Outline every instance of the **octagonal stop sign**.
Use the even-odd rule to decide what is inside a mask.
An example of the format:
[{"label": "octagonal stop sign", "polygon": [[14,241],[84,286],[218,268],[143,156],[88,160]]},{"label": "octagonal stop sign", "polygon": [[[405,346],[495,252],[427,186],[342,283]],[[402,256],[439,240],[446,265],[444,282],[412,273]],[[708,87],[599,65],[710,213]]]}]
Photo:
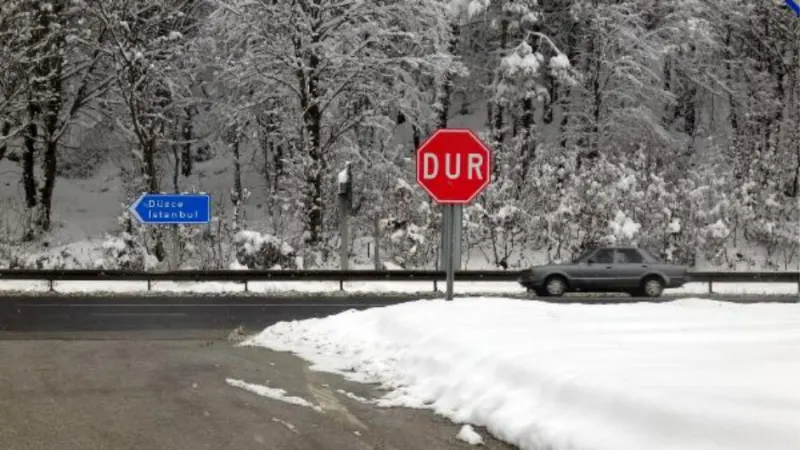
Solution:
[{"label": "octagonal stop sign", "polygon": [[491,151],[470,129],[439,129],[418,148],[416,157],[417,169],[417,181],[431,196],[438,204],[470,204],[490,183],[491,171]]}]

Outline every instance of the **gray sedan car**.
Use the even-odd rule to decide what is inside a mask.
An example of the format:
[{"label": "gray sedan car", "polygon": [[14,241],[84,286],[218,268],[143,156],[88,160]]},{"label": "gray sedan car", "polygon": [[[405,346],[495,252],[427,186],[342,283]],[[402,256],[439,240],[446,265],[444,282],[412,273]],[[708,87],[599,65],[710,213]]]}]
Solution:
[{"label": "gray sedan car", "polygon": [[660,261],[644,249],[631,247],[602,247],[588,250],[570,263],[536,266],[522,272],[519,281],[524,287],[540,296],[560,296],[569,291],[588,292],[626,292],[634,296],[659,297],[665,288],[679,288],[687,282],[689,274],[689,266],[665,263]]}]

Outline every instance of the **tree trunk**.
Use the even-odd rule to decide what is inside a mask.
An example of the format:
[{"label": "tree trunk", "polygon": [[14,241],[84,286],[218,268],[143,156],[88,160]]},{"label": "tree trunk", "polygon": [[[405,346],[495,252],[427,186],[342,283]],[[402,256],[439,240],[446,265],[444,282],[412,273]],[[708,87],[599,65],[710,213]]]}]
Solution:
[{"label": "tree trunk", "polygon": [[[53,193],[56,179],[58,142],[60,136],[56,136],[60,127],[59,118],[64,105],[64,57],[62,56],[66,43],[65,37],[61,34],[53,38],[52,46],[44,63],[43,71],[49,75],[48,86],[49,95],[44,103],[45,109],[43,113],[45,137],[46,137],[44,157],[42,162],[43,178],[40,190],[39,216],[36,221],[41,230],[49,231],[51,227],[51,217]],[[60,14],[63,8],[63,3],[58,2],[53,14]]]},{"label": "tree trunk", "polygon": [[[492,135],[495,145],[499,148],[501,147],[504,141],[504,114],[505,112],[503,106],[498,103],[492,104],[493,119],[491,123]],[[508,46],[509,34],[509,28],[510,24],[508,19],[503,19],[500,24],[500,41],[499,45],[500,49],[500,53],[504,55]],[[495,166],[499,168],[499,164]]]},{"label": "tree trunk", "polygon": [[523,109],[521,121],[522,137],[522,141],[520,147],[520,180],[517,184],[518,194],[522,194],[523,190],[527,185],[525,182],[532,162],[535,156],[535,151],[536,147],[534,127],[534,109],[533,100],[530,96],[526,96],[523,100],[522,109]]},{"label": "tree trunk", "polygon": [[186,121],[182,130],[182,136],[183,142],[181,150],[181,172],[184,177],[191,176],[193,168],[192,149],[191,141],[193,137],[193,108],[185,108],[186,117]]},{"label": "tree trunk", "polygon": [[232,201],[234,209],[233,226],[234,232],[238,232],[241,228],[240,219],[241,221],[241,212],[243,196],[243,189],[241,173],[240,144],[241,132],[238,121],[233,126],[232,135],[232,143],[234,174],[234,186],[232,196]]},{"label": "tree trunk", "polygon": [[32,209],[36,207],[37,203],[35,169],[36,142],[38,137],[38,127],[35,121],[38,115],[38,107],[33,101],[33,99],[29,99],[28,110],[28,123],[26,126],[26,132],[23,140],[24,146],[22,158],[23,174],[22,173],[23,188],[25,195],[26,205],[28,209]]},{"label": "tree trunk", "polygon": [[[439,97],[437,102],[439,106],[437,124],[437,128],[447,128],[451,104],[451,100],[453,88],[454,74],[452,70],[448,69],[439,90]],[[460,33],[460,27],[456,24],[451,24],[451,38],[449,44],[448,50],[451,55],[455,55],[457,49],[458,37]]]},{"label": "tree trunk", "polygon": [[321,141],[322,118],[319,102],[319,80],[317,70],[320,62],[317,54],[311,53],[308,57],[308,76],[300,70],[299,74],[303,96],[300,101],[303,109],[303,120],[305,132],[305,144],[309,161],[306,170],[306,218],[308,235],[306,242],[312,246],[320,243],[322,239],[323,221],[322,181],[325,168],[325,162],[322,154]]},{"label": "tree trunk", "polygon": [[156,147],[157,143],[155,134],[152,134],[150,138],[141,145],[142,153],[142,161],[143,165],[142,169],[142,173],[144,180],[145,187],[148,192],[155,193],[159,193],[159,183],[155,160]]},{"label": "tree trunk", "polygon": [[6,139],[10,133],[11,127],[11,123],[8,121],[3,121],[3,125],[0,128],[0,139],[2,139],[0,142],[0,163],[4,159],[7,151],[8,147]]},{"label": "tree trunk", "polygon": [[173,191],[176,193],[180,192],[179,186],[179,182],[181,171],[181,167],[182,163],[181,154],[182,153],[181,148],[178,144],[171,145],[174,162],[172,174]]},{"label": "tree trunk", "polygon": [[52,201],[56,178],[57,162],[57,151],[58,143],[53,141],[48,140],[46,144],[43,162],[43,182],[40,189],[40,195],[39,216],[37,219],[37,224],[41,230],[49,231],[51,227],[51,223]]}]

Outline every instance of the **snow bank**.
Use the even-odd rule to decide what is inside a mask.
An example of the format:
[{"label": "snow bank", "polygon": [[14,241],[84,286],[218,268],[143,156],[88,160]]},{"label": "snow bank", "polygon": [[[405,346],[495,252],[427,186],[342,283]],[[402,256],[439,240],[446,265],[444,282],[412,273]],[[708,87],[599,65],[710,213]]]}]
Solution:
[{"label": "snow bank", "polygon": [[456,438],[469,444],[470,445],[479,445],[483,444],[483,439],[478,433],[474,431],[473,427],[469,425],[464,425],[460,430],[456,437]]},{"label": "snow bank", "polygon": [[800,439],[800,388],[800,304],[758,304],[744,305],[694,299],[655,304],[603,305],[559,304],[491,298],[444,301],[420,301],[358,312],[350,311],[323,319],[278,323],[242,344],[294,352],[314,363],[314,369],[336,372],[356,381],[380,383],[390,391],[377,405],[430,408],[454,421],[484,426],[494,435],[525,450],[541,449],[642,450],[676,449],[687,450],[797,450]]}]

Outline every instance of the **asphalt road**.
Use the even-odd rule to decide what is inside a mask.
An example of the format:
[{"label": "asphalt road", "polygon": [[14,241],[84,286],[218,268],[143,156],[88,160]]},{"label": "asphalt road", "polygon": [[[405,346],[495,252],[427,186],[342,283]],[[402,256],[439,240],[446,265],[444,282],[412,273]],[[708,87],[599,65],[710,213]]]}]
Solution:
[{"label": "asphalt road", "polygon": [[[468,445],[455,438],[460,427],[428,411],[378,408],[347,397],[340,390],[365,398],[376,398],[383,394],[374,387],[350,383],[337,376],[311,371],[305,363],[292,355],[255,348],[240,348],[224,340],[113,340],[109,341],[51,340],[5,340],[0,342],[0,445],[3,450],[139,450],[144,449],[177,450],[263,449],[276,450],[445,450],[468,449]],[[283,389],[290,395],[301,397],[322,408],[317,410],[262,397],[226,383],[227,378]],[[486,440],[488,450],[508,450],[512,448],[489,437],[485,430],[479,430]]]},{"label": "asphalt road", "polygon": [[351,309],[362,309],[407,301],[413,298],[355,299],[343,296],[301,297],[272,297],[176,296],[172,295],[158,296],[117,295],[109,296],[40,296],[20,295],[0,297],[0,339],[17,338],[29,338],[31,333],[36,333],[38,338],[76,332],[110,332],[126,339],[132,336],[129,332],[149,338],[180,338],[188,336],[216,339],[225,337],[233,328],[242,327],[247,331],[256,331],[278,322],[326,316]]},{"label": "asphalt road", "polygon": [[[0,339],[19,338],[31,338],[30,332],[41,338],[49,334],[58,337],[60,333],[84,332],[91,339],[91,333],[99,331],[113,333],[128,340],[134,331],[146,338],[156,338],[160,335],[175,336],[174,331],[183,331],[182,335],[209,338],[224,338],[233,328],[242,327],[248,331],[256,331],[280,321],[297,320],[334,314],[350,309],[364,309],[420,299],[421,295],[389,296],[345,296],[341,295],[287,296],[259,296],[115,295],[105,296],[47,295],[43,296],[25,295],[0,295]],[[567,296],[549,301],[597,303],[619,303],[654,300],[633,298],[626,296],[600,297],[575,297]],[[797,297],[724,296],[726,300],[747,303],[769,301],[795,302]],[[671,297],[664,297],[656,301],[671,301]]]},{"label": "asphalt road", "polygon": [[[42,296],[0,296],[0,447],[4,450],[84,450],[105,449],[216,450],[220,449],[321,450],[404,450],[408,449],[451,450],[470,448],[455,437],[461,427],[429,411],[377,408],[348,397],[343,391],[365,398],[377,398],[386,393],[373,386],[350,383],[338,376],[311,371],[306,363],[293,355],[256,348],[236,347],[235,342],[243,336],[235,328],[250,334],[278,321],[323,316],[353,308],[364,308],[401,302],[412,298],[387,298],[362,302],[347,297],[283,298],[184,296],[149,297],[116,295],[109,297]],[[299,396],[322,408],[317,410],[262,397],[226,383],[229,378],[286,390],[288,395]],[[480,430],[490,450],[512,449]]]}]

